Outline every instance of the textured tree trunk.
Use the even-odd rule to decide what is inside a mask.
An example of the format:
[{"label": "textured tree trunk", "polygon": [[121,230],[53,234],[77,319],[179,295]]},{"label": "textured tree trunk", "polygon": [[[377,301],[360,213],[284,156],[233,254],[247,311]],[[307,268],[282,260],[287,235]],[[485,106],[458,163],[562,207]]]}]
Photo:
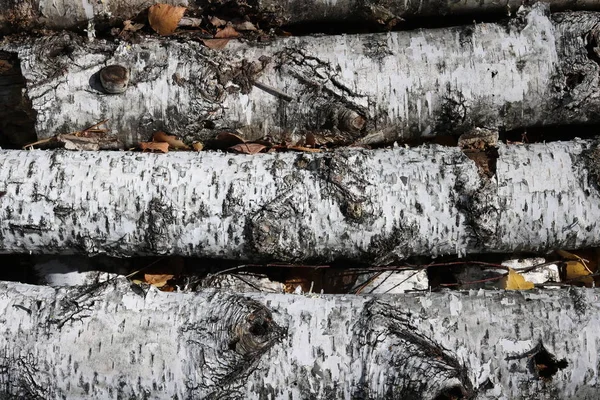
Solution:
[{"label": "textured tree trunk", "polygon": [[541,292],[436,293],[393,296],[312,296],[241,294],[209,291],[195,294],[164,293],[132,286],[125,280],[118,279],[84,288],[57,289],[0,282],[0,306],[3,322],[0,328],[0,392],[3,398],[52,399],[72,398],[221,399],[446,399],[598,399],[600,392],[597,385],[600,312],[596,291],[579,289]]},{"label": "textured tree trunk", "polygon": [[[196,140],[209,140],[221,129],[238,129],[248,140],[269,136],[274,142],[302,140],[308,132],[316,133],[320,141],[342,143],[358,141],[369,143],[468,131],[474,126],[509,129],[527,126],[600,122],[598,45],[600,13],[558,13],[552,22],[538,6],[530,13],[503,24],[484,24],[434,30],[325,37],[296,37],[278,40],[268,44],[231,41],[223,51],[210,50],[195,42],[182,43],[149,38],[139,45],[98,41],[90,43],[66,34],[24,43],[5,44],[4,48],[18,53],[33,109],[37,114],[35,125],[39,138],[81,130],[108,117],[111,128],[129,145],[149,138],[153,131],[162,130]],[[116,63],[131,68],[131,85],[124,94],[108,95],[103,91],[97,77],[102,66]]]},{"label": "textured tree trunk", "polygon": [[[427,0],[415,1],[393,0],[339,0],[335,1],[315,0],[308,2],[304,0],[238,0],[234,1],[184,0],[160,0],[161,3],[187,6],[189,14],[198,14],[226,9],[230,13],[237,10],[241,15],[255,15],[270,25],[303,24],[324,21],[338,22],[347,21],[358,21],[365,23],[387,24],[419,17],[444,16],[451,15],[501,16],[513,13],[523,4],[523,0]],[[36,29],[72,29],[86,26],[90,21],[99,26],[116,25],[125,20],[133,18],[158,1],[151,0],[106,0],[95,2],[84,0],[0,0],[0,32],[4,33],[18,31]],[[589,10],[600,9],[600,4],[595,0],[543,0],[553,11],[568,10]]]},{"label": "textured tree trunk", "polygon": [[369,151],[352,149],[320,154],[284,153],[249,156],[217,153],[171,153],[164,155],[119,152],[9,151],[0,152],[0,244],[1,252],[70,253],[122,255],[169,254],[263,261],[308,262],[347,259],[382,264],[414,255],[462,254],[480,252],[544,251],[555,248],[573,248],[600,245],[599,225],[600,215],[598,144],[576,141],[544,144],[499,146],[495,175],[491,179],[478,172],[478,166],[457,148],[437,146]]}]

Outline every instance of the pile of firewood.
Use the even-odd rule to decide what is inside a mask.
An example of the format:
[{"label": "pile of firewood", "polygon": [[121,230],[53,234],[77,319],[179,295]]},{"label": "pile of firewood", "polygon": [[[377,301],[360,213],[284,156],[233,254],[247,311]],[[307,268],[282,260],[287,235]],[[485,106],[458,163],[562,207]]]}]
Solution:
[{"label": "pile of firewood", "polygon": [[0,281],[0,398],[263,399],[599,399],[597,349],[600,340],[600,302],[594,289],[600,260],[600,110],[600,3],[596,0],[546,0],[539,3],[515,1],[249,0],[144,1],[0,0],[0,217],[0,257],[6,265]]}]

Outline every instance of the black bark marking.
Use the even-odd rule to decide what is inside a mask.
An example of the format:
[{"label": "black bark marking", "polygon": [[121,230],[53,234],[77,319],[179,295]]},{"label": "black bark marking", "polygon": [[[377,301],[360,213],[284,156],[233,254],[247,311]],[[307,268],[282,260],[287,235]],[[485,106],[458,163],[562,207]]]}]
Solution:
[{"label": "black bark marking", "polygon": [[[388,371],[385,384],[386,392],[384,399],[420,399],[432,394],[432,398],[445,399],[453,395],[458,399],[471,399],[475,397],[476,391],[468,377],[468,370],[453,353],[414,327],[410,322],[411,316],[382,301],[372,300],[366,304],[353,329],[353,342],[361,356]],[[365,367],[361,384],[354,398],[374,398],[370,388],[376,386],[379,382],[370,382],[369,370]]]},{"label": "black bark marking", "polygon": [[567,367],[569,363],[564,359],[558,360],[554,354],[550,353],[545,347],[541,340],[534,348],[522,354],[512,355],[506,357],[506,360],[518,360],[522,359],[527,360],[527,366],[531,374],[532,374],[541,380],[548,381],[552,380],[552,378],[558,371]]},{"label": "black bark marking", "polygon": [[270,309],[257,301],[236,295],[229,296],[215,296],[207,306],[210,311],[198,322],[183,325],[180,332],[187,340],[186,350],[190,356],[188,360],[198,360],[194,373],[199,370],[198,381],[194,384],[188,384],[189,393],[192,398],[204,395],[204,399],[242,398],[247,378],[254,370],[263,355],[286,335],[287,330],[275,323]]}]

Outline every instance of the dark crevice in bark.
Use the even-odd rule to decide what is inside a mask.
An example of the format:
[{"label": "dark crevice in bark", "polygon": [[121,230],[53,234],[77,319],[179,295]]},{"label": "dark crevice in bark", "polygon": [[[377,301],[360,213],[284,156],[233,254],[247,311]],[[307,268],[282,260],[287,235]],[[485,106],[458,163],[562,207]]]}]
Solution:
[{"label": "dark crevice in bark", "polygon": [[[0,281],[15,281],[37,285],[59,285],[63,282],[68,282],[68,274],[92,272],[91,279],[85,282],[71,281],[67,285],[83,285],[80,295],[84,296],[112,281],[106,273],[126,276],[133,281],[132,286],[141,296],[145,296],[150,287],[146,281],[154,276],[168,275],[160,290],[200,291],[207,288],[232,289],[232,280],[250,291],[273,291],[257,281],[264,278],[286,292],[293,292],[299,287],[305,292],[333,294],[370,293],[361,289],[368,280],[386,272],[404,272],[410,276],[421,270],[426,270],[430,290],[453,289],[464,290],[497,288],[496,284],[509,268],[500,264],[506,260],[544,258],[544,265],[533,265],[529,270],[538,270],[546,264],[555,264],[561,272],[567,266],[558,254],[515,253],[511,254],[493,253],[488,254],[474,254],[463,257],[453,255],[437,257],[412,257],[383,266],[340,260],[328,264],[242,263],[230,260],[174,257],[141,257],[121,258],[109,257],[0,255],[0,265],[12,267],[0,269]],[[260,335],[268,324],[268,318],[257,314],[249,321],[246,329],[254,335]],[[594,260],[598,253],[595,249],[579,250],[585,259]],[[580,286],[581,281],[565,282],[566,286]],[[562,280],[566,281],[567,277],[563,273]]]},{"label": "dark crevice in bark", "polygon": [[26,144],[36,140],[36,136],[34,127],[35,113],[25,91],[25,80],[22,74],[19,60],[16,54],[4,52],[0,52],[0,147],[5,148],[18,148]]},{"label": "dark crevice in bark", "polygon": [[420,29],[435,29],[466,25],[472,25],[475,23],[495,23],[507,20],[505,15],[478,16],[474,18],[474,15],[453,15],[452,17],[444,16],[427,16],[413,17],[404,21],[398,20],[395,24],[390,24],[384,21],[366,18],[337,21],[326,20],[284,25],[280,28],[284,31],[289,32],[294,36],[302,36],[318,34],[336,35],[343,34],[356,34],[373,33],[391,31],[404,31]]}]

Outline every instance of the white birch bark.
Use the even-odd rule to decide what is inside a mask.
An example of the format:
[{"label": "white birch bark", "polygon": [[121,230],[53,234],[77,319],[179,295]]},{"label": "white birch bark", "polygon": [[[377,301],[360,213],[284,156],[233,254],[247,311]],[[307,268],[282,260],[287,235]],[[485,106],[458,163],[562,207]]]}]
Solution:
[{"label": "white birch bark", "polygon": [[[315,0],[308,2],[304,0],[260,0],[250,1],[227,1],[227,10],[238,9],[243,13],[257,15],[270,25],[297,24],[304,24],[321,21],[359,21],[363,23],[376,23],[385,24],[394,20],[409,20],[414,17],[469,15],[483,16],[490,15],[506,15],[514,12],[523,4],[523,0],[465,0],[461,1],[443,0],[402,1],[398,0],[373,1],[365,0]],[[134,17],[157,2],[153,0],[105,0],[98,2],[83,0],[0,0],[0,33],[36,29],[72,29],[84,26],[89,22],[101,26],[109,24],[115,25]],[[554,11],[567,10],[599,10],[600,6],[596,0],[542,0]],[[219,9],[219,1],[160,0],[161,3],[185,6],[189,9],[188,13],[201,13],[208,8]]]},{"label": "white birch bark", "polygon": [[[479,24],[461,27],[380,34],[285,38],[268,44],[231,41],[224,51],[210,50],[195,42],[182,43],[149,38],[139,45],[98,41],[90,43],[66,34],[19,44],[5,44],[4,49],[18,52],[33,109],[37,114],[35,125],[39,138],[77,131],[107,118],[113,131],[128,145],[149,139],[153,131],[161,130],[193,140],[210,140],[222,129],[238,129],[248,140],[269,136],[274,142],[303,139],[308,131],[339,144],[359,141],[369,143],[468,131],[473,126],[508,129],[531,126],[598,122],[600,113],[599,85],[600,69],[597,59],[600,13],[569,13],[556,15],[553,22],[538,5],[528,14],[504,24]],[[131,68],[131,85],[123,95],[106,95],[99,84],[96,74],[103,66],[116,63]]]},{"label": "white birch bark", "polygon": [[[596,290],[576,289],[540,292],[456,292],[374,296],[316,296],[240,294],[212,291],[189,294],[134,290],[127,281],[119,279],[87,288],[58,289],[11,283],[0,283],[0,305],[2,320],[0,327],[0,392],[3,398],[54,399],[115,399],[119,398],[174,399],[202,398],[207,399],[441,399],[445,398],[482,399],[597,399],[600,394],[598,387],[599,305]],[[541,377],[546,372],[552,372],[548,378]]]},{"label": "white birch bark", "polygon": [[125,152],[5,151],[0,153],[0,250],[5,253],[69,253],[121,255],[168,254],[262,261],[304,262],[346,259],[380,264],[414,255],[432,256],[484,252],[543,251],[556,248],[575,248],[599,245],[600,198],[598,190],[598,143],[578,141],[541,144],[500,146],[495,175],[490,179],[478,173],[478,167],[457,148],[437,146],[370,151],[350,149],[318,154],[282,153],[247,156],[210,152],[202,153],[182,152],[163,155]]}]

